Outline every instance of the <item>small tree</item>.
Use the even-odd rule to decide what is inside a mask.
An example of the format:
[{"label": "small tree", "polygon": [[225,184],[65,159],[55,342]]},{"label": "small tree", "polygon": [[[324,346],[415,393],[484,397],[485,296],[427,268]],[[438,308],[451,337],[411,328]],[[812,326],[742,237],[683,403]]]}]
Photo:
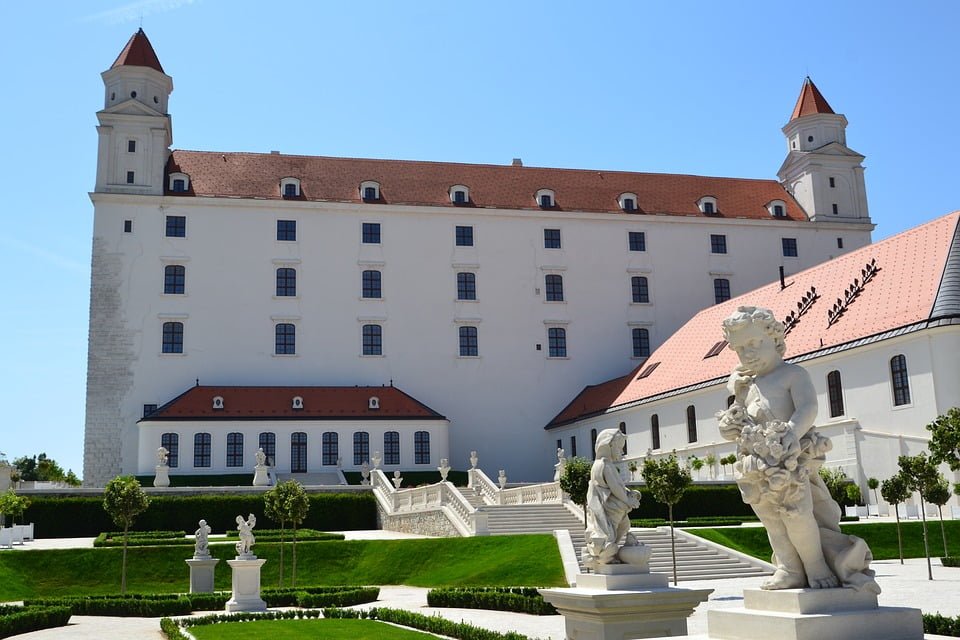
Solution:
[{"label": "small tree", "polygon": [[686,489],[690,486],[692,480],[689,470],[681,467],[677,460],[676,454],[672,453],[668,458],[657,461],[649,457],[644,460],[642,474],[645,482],[651,493],[656,500],[668,506],[668,518],[670,526],[674,585],[677,585],[677,568],[675,548],[673,513],[673,507],[681,498]]},{"label": "small tree", "polygon": [[728,455],[721,458],[719,462],[724,468],[724,472],[726,475],[726,469],[725,471],[726,466],[731,466],[735,464],[737,460],[737,455],[732,453]]},{"label": "small tree", "polygon": [[697,472],[698,479],[700,479],[700,472],[704,465],[704,461],[692,454],[689,459],[689,464],[691,469]]},{"label": "small tree", "polygon": [[936,480],[931,486],[927,487],[926,494],[927,499],[933,504],[937,505],[943,544],[944,556],[949,556],[949,554],[942,514],[942,508],[951,497],[951,493],[949,483],[943,475],[938,473]]},{"label": "small tree", "polygon": [[934,463],[929,460],[924,452],[914,456],[899,456],[898,461],[900,472],[910,491],[919,493],[925,551],[928,569],[928,579],[933,580],[930,557],[928,535],[925,510],[925,502],[928,501],[927,492],[930,488],[935,487],[939,474]]},{"label": "small tree", "polygon": [[281,526],[279,578],[279,586],[283,586],[285,531],[287,523],[293,526],[291,587],[296,585],[296,529],[304,520],[309,510],[309,499],[301,484],[295,480],[287,480],[276,485],[264,494],[265,512],[267,516],[279,522]]},{"label": "small tree", "polygon": [[574,503],[582,507],[584,515],[584,524],[586,528],[586,501],[592,463],[584,458],[578,456],[567,459],[560,481],[560,487]]},{"label": "small tree", "polygon": [[945,414],[937,417],[934,421],[927,425],[926,429],[931,432],[931,439],[929,445],[932,461],[936,464],[947,463],[952,471],[960,470],[960,408],[954,407]]},{"label": "small tree", "polygon": [[898,539],[899,556],[901,564],[904,564],[899,512],[898,506],[906,500],[910,495],[910,491],[905,480],[901,475],[898,474],[882,482],[880,491],[882,496],[893,508],[896,518],[896,524]]},{"label": "small tree", "polygon": [[18,519],[22,517],[27,508],[30,506],[31,502],[27,497],[18,495],[11,489],[4,494],[0,496],[0,515],[11,515],[11,524],[16,524]]},{"label": "small tree", "polygon": [[715,474],[715,466],[717,463],[717,456],[712,452],[704,457],[704,462],[708,470],[708,477],[713,478]]},{"label": "small tree", "polygon": [[875,503],[876,503],[878,507],[877,511],[879,516],[879,501],[877,493],[877,490],[880,485],[880,483],[878,479],[872,477],[867,480],[868,489],[874,492]]},{"label": "small tree", "polygon": [[855,505],[859,505],[861,503],[862,497],[861,491],[859,486],[854,483],[850,483],[845,486],[846,499]]},{"label": "small tree", "polygon": [[124,594],[126,590],[126,564],[128,533],[129,528],[138,516],[148,508],[150,501],[147,495],[143,491],[139,483],[133,475],[118,476],[108,482],[104,490],[104,496],[103,507],[117,525],[123,527],[123,543],[121,581],[121,593]]},{"label": "small tree", "polygon": [[821,467],[819,470],[819,475],[823,480],[832,498],[838,505],[842,506],[847,503],[847,496],[846,487],[850,480],[846,475],[842,468],[832,469],[832,470]]}]

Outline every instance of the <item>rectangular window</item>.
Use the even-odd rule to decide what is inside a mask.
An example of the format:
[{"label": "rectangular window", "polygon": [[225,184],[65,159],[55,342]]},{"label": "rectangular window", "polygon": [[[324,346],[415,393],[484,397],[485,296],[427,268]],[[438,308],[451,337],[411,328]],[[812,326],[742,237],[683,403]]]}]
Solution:
[{"label": "rectangular window", "polygon": [[232,432],[227,434],[226,467],[243,467],[243,434],[238,432]]},{"label": "rectangular window", "polygon": [[566,333],[564,328],[552,327],[548,329],[548,355],[552,358],[563,358],[567,357]]},{"label": "rectangular window", "polygon": [[135,153],[136,151],[136,141],[134,140],[128,140],[128,152],[131,153]]},{"label": "rectangular window", "polygon": [[295,325],[290,323],[278,323],[275,329],[275,355],[295,355],[296,351],[295,346],[296,334]]},{"label": "rectangular window", "polygon": [[288,183],[284,185],[284,197],[296,197],[298,194],[297,184],[293,183]]},{"label": "rectangular window", "polygon": [[714,279],[715,301],[715,305],[729,300],[731,296],[729,279],[724,278]]},{"label": "rectangular window", "polygon": [[645,241],[645,232],[628,232],[629,251],[635,251],[642,252],[646,250]]},{"label": "rectangular window", "polygon": [[158,405],[156,404],[143,404],[143,412],[142,417],[146,418],[151,415],[157,411]]},{"label": "rectangular window", "polygon": [[362,243],[367,244],[381,244],[381,227],[380,223],[362,223]]},{"label": "rectangular window", "polygon": [[194,468],[211,467],[211,435],[208,433],[197,433],[194,437]]},{"label": "rectangular window", "polygon": [[828,389],[828,395],[830,410],[830,417],[838,417],[844,415],[844,407],[842,393],[842,385],[840,373],[837,369],[828,373],[827,377]]},{"label": "rectangular window", "polygon": [[173,179],[173,192],[177,193],[181,193],[186,192],[186,181],[183,179]]},{"label": "rectangular window", "polygon": [[695,406],[693,405],[689,405],[686,410],[688,435],[688,443],[695,443],[698,439],[696,415]]},{"label": "rectangular window", "polygon": [[362,327],[362,354],[369,356],[378,356],[382,355],[382,326],[374,324],[369,324]]},{"label": "rectangular window", "polygon": [[291,473],[306,473],[308,468],[307,459],[307,434],[304,432],[295,432],[291,434]]},{"label": "rectangular window", "polygon": [[456,226],[455,235],[455,242],[456,246],[474,246],[473,230],[473,226]]},{"label": "rectangular window", "polygon": [[829,177],[829,184],[830,188],[835,188],[835,178],[833,177]]},{"label": "rectangular window", "polygon": [[843,239],[842,237],[838,237],[837,240],[837,248],[840,249],[844,248],[844,244]]},{"label": "rectangular window", "polygon": [[430,464],[430,434],[426,431],[417,431],[414,435],[414,452],[415,464]]},{"label": "rectangular window", "polygon": [[652,448],[656,450],[661,448],[661,443],[659,423],[659,419],[658,414],[653,414],[651,417],[651,430]]},{"label": "rectangular window", "polygon": [[711,253],[716,254],[727,254],[727,244],[725,235],[717,234],[711,234],[710,238],[711,246]]},{"label": "rectangular window", "polygon": [[166,218],[166,226],[165,233],[166,237],[185,237],[186,220],[186,216],[180,216],[168,215]]},{"label": "rectangular window", "polygon": [[832,211],[833,215],[838,215],[838,205],[835,203],[833,203],[832,206]]},{"label": "rectangular window", "polygon": [[798,257],[798,251],[797,240],[794,238],[782,238],[782,253],[784,257]]},{"label": "rectangular window", "polygon": [[339,456],[338,432],[324,432],[322,435],[322,465],[329,466],[337,465]]},{"label": "rectangular window", "polygon": [[133,225],[132,220],[124,220],[124,232],[127,233],[131,233],[132,231]]},{"label": "rectangular window", "polygon": [[478,331],[477,327],[471,326],[461,326],[459,329],[459,355],[462,357],[476,357],[479,355],[478,348]]},{"label": "rectangular window", "polygon": [[890,362],[891,374],[891,379],[894,395],[894,406],[900,406],[910,404],[911,399],[908,374],[905,356],[900,354],[893,357]]},{"label": "rectangular window", "polygon": [[576,436],[571,436],[570,441],[571,457],[577,457],[577,443]]},{"label": "rectangular window", "polygon": [[369,299],[377,299],[382,297],[381,276],[381,272],[376,270],[365,270],[362,274],[362,297]]},{"label": "rectangular window", "polygon": [[476,274],[469,272],[461,272],[457,274],[457,300],[463,300],[474,301],[477,299],[476,290]]},{"label": "rectangular window", "polygon": [[177,354],[183,353],[183,322],[164,322],[162,330],[162,353]]},{"label": "rectangular window", "polygon": [[363,194],[363,200],[368,201],[374,201],[378,200],[376,187],[368,186],[364,187]]},{"label": "rectangular window", "polygon": [[277,235],[276,237],[277,241],[296,241],[296,226],[297,224],[295,220],[277,220]]},{"label": "rectangular window", "polygon": [[632,331],[632,347],[633,357],[638,358],[648,357],[650,354],[649,330],[645,328],[634,328]]},{"label": "rectangular window", "polygon": [[633,303],[650,303],[648,280],[645,276],[635,276],[631,278],[632,300]]},{"label": "rectangular window", "polygon": [[544,247],[550,249],[561,249],[561,233],[559,229],[544,229]]},{"label": "rectangular window", "polygon": [[783,205],[774,205],[774,216],[779,217],[784,217],[785,214]]},{"label": "rectangular window", "polygon": [[623,211],[631,212],[635,210],[635,200],[632,198],[623,198]]},{"label": "rectangular window", "polygon": [[167,265],[164,269],[164,294],[185,294],[185,267],[181,265]]},{"label": "rectangular window", "polygon": [[179,457],[178,453],[179,447],[179,436],[175,433],[163,433],[161,437],[161,446],[167,449],[168,455],[167,463],[170,468],[177,468],[179,465]]},{"label": "rectangular window", "polygon": [[258,445],[260,449],[262,449],[266,457],[266,464],[269,466],[275,466],[276,446],[276,434],[272,432],[261,432],[258,437]]},{"label": "rectangular window", "polygon": [[353,437],[353,461],[354,465],[361,465],[366,462],[369,462],[369,433],[360,431],[362,432],[354,432]]},{"label": "rectangular window", "polygon": [[283,267],[276,270],[276,297],[292,297],[296,296],[296,292],[297,276],[296,269],[287,267]]},{"label": "rectangular window", "polygon": [[384,451],[383,464],[388,465],[400,465],[400,442],[399,433],[395,431],[387,431],[384,435]]},{"label": "rectangular window", "polygon": [[134,184],[135,182],[135,172],[133,171],[127,171],[126,178],[127,185],[128,184]]},{"label": "rectangular window", "polygon": [[545,276],[545,289],[546,301],[555,302],[560,302],[564,301],[563,280],[561,275],[553,274],[549,274]]}]

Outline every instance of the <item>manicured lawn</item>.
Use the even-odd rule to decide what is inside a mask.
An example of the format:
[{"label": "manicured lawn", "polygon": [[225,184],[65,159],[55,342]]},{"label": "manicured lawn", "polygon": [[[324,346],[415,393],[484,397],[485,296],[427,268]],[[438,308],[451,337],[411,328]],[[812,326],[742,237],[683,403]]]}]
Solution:
[{"label": "manicured lawn", "polygon": [[[405,540],[304,542],[297,545],[297,582],[302,585],[367,585],[404,584],[414,586],[566,586],[558,549],[554,537],[547,535],[503,536]],[[100,548],[42,551],[8,551],[0,553],[0,602],[32,597],[119,593],[121,557],[120,548]],[[192,555],[182,547],[137,547],[128,549],[128,593],[161,593],[184,592],[189,589],[189,570],[184,560]],[[262,571],[262,586],[278,586],[279,544],[263,543],[253,547],[257,555],[268,560]],[[210,545],[211,555],[222,559],[216,568],[216,589],[231,589],[231,574],[225,560],[235,557],[233,545]],[[288,544],[285,553],[286,586],[290,576],[290,548]]]},{"label": "manicured lawn", "polygon": [[189,631],[199,640],[262,640],[266,638],[273,640],[299,640],[303,638],[322,638],[326,640],[437,640],[436,636],[417,631],[400,628],[380,622],[369,620],[312,619],[310,620],[271,620],[217,624],[191,627]]},{"label": "manicured lawn", "polygon": [[[687,530],[691,533],[769,562],[772,553],[767,538],[765,529],[761,527],[732,527],[727,528]],[[871,549],[875,559],[894,559],[899,558],[897,539],[896,523],[854,523],[841,525],[843,532],[863,538]],[[925,557],[921,521],[901,522],[904,558]],[[943,555],[943,545],[939,519],[927,523],[931,557],[939,557]],[[950,555],[960,555],[960,521],[944,521]]]}]

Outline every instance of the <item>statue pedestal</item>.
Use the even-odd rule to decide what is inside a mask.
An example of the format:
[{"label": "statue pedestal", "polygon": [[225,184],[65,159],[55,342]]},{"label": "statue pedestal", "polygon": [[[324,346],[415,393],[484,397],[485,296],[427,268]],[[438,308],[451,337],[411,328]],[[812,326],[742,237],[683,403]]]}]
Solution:
[{"label": "statue pedestal", "polygon": [[855,591],[849,588],[830,589],[793,589],[770,591],[750,589],[744,591],[744,608],[723,610],[708,611],[708,635],[711,640],[765,640],[771,638],[781,640],[922,640],[924,636],[920,609],[900,607],[878,607],[876,594]]},{"label": "statue pedestal", "polygon": [[214,569],[219,559],[208,556],[195,556],[184,561],[190,566],[190,593],[214,593]]},{"label": "statue pedestal", "polygon": [[682,636],[687,635],[687,620],[697,605],[706,600],[713,589],[693,590],[668,587],[668,576],[639,571],[629,565],[607,565],[600,568],[600,573],[577,575],[577,587],[566,589],[540,589],[541,595],[565,617],[566,638],[580,640],[614,640]]},{"label": "statue pedestal", "polygon": [[255,555],[248,558],[238,556],[236,559],[226,561],[232,568],[232,596],[226,603],[225,608],[227,612],[241,611],[246,612],[259,612],[266,611],[266,604],[260,596],[260,570],[267,559],[257,559]]},{"label": "statue pedestal", "polygon": [[252,484],[255,486],[269,486],[269,480],[267,472],[267,467],[264,465],[255,465],[255,472]]},{"label": "statue pedestal", "polygon": [[155,477],[153,483],[153,487],[170,487],[169,472],[169,467],[166,465],[155,465]]}]

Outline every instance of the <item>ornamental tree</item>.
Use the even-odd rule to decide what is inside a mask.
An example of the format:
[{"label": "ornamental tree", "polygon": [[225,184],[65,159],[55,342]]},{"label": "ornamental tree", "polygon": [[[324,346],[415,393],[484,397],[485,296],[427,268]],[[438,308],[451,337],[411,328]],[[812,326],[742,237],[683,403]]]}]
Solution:
[{"label": "ornamental tree", "polygon": [[880,485],[880,481],[876,478],[871,477],[867,480],[867,484],[868,488],[874,492],[875,504],[878,504],[878,514],[879,516],[879,501],[877,493],[877,490]]},{"label": "ornamental tree", "polygon": [[910,496],[910,491],[904,478],[899,474],[881,482],[880,492],[883,497],[893,508],[896,518],[896,524],[898,539],[899,556],[901,564],[904,564],[901,530],[898,505],[904,502]]},{"label": "ornamental tree", "polygon": [[938,417],[925,428],[932,433],[929,445],[932,461],[936,464],[947,463],[952,471],[960,470],[960,408],[954,407],[945,414]]},{"label": "ornamental tree", "polygon": [[134,476],[118,476],[108,482],[104,490],[103,507],[117,525],[123,527],[123,543],[121,581],[121,593],[124,594],[126,590],[126,563],[128,536],[128,531],[138,515],[145,511],[149,506],[150,500]]},{"label": "ornamental tree", "polygon": [[949,554],[942,514],[942,508],[951,497],[950,485],[944,476],[938,473],[938,476],[935,482],[926,489],[926,496],[930,503],[937,505],[943,544],[944,556],[949,556]]},{"label": "ornamental tree", "polygon": [[675,546],[673,512],[673,506],[678,503],[685,491],[692,482],[690,471],[680,465],[674,452],[668,457],[658,461],[649,456],[644,460],[642,474],[646,485],[655,499],[668,506],[668,518],[670,526],[674,585],[678,584]]},{"label": "ornamental tree", "polygon": [[932,580],[932,568],[930,558],[928,534],[926,522],[925,503],[929,501],[928,492],[936,486],[940,475],[934,463],[927,457],[926,453],[922,452],[914,456],[899,456],[898,461],[900,472],[910,491],[919,493],[925,551],[928,569],[928,579]]},{"label": "ornamental tree", "polygon": [[296,529],[304,521],[309,510],[309,499],[302,485],[295,480],[288,480],[278,484],[264,494],[265,510],[267,516],[279,522],[281,526],[280,549],[279,586],[283,587],[283,576],[284,538],[285,528],[288,523],[292,526],[293,531],[292,552],[292,566],[291,585],[296,586]]},{"label": "ornamental tree", "polygon": [[560,487],[574,503],[582,507],[584,515],[584,524],[586,528],[586,504],[592,463],[585,458],[577,456],[567,459],[560,481]]}]

